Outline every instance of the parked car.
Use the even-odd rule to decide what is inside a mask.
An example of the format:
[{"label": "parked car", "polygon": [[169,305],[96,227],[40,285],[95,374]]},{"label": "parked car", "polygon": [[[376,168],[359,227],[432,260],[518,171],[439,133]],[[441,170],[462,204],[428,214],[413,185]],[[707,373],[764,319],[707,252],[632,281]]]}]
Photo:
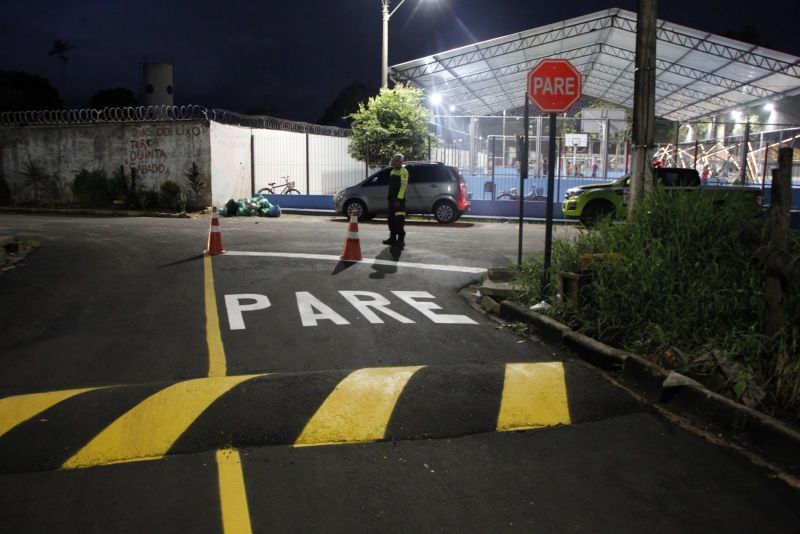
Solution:
[{"label": "parked car", "polygon": [[[409,174],[409,182],[406,197],[406,212],[410,214],[433,214],[439,223],[452,223],[471,208],[465,180],[456,168],[439,163],[427,162],[408,162],[404,165]],[[355,214],[361,219],[368,219],[377,215],[387,215],[387,202],[390,167],[386,167],[371,175],[359,184],[340,190],[334,197],[334,206],[337,213],[349,216]]]},{"label": "parked car", "polygon": [[[630,177],[626,176],[619,180],[612,182],[574,187],[567,190],[562,206],[562,212],[566,218],[576,218],[588,226],[607,216],[622,218],[626,216],[629,193]],[[684,168],[655,167],[653,171],[656,183],[667,190],[684,191],[699,191],[705,195],[715,195],[714,207],[718,208],[724,204],[726,198],[738,195],[746,195],[751,199],[755,210],[760,203],[760,191],[754,188],[738,187],[722,187],[702,186],[699,174],[695,169]]]}]

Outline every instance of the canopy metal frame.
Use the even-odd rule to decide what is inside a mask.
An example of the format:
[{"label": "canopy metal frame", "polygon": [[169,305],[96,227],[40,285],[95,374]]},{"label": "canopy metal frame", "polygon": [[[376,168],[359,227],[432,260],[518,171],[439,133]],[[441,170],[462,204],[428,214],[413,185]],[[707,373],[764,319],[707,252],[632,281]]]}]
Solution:
[{"label": "canopy metal frame", "polygon": [[[390,70],[392,79],[419,87],[428,93],[439,93],[463,115],[496,115],[505,110],[520,108],[524,103],[526,75],[542,58],[568,58],[584,76],[583,94],[627,108],[632,107],[634,79],[636,14],[618,7],[470,45],[392,66]],[[677,121],[703,120],[730,110],[746,108],[800,94],[800,58],[665,21],[660,19],[657,24],[656,116]]]}]

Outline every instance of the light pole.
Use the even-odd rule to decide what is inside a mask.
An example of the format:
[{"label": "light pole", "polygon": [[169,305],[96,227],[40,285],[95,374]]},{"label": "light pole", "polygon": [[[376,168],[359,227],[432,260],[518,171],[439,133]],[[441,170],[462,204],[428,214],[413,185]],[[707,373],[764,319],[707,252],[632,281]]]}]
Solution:
[{"label": "light pole", "polygon": [[389,9],[389,0],[382,0],[382,21],[383,19],[382,36],[382,87],[388,87],[388,24],[391,17],[406,0],[401,0],[399,4],[390,12]]},{"label": "light pole", "polygon": [[381,0],[382,4],[382,17],[383,21],[382,42],[382,87],[388,87],[388,23],[390,19],[405,1],[406,0],[401,0],[390,12],[390,0]]}]

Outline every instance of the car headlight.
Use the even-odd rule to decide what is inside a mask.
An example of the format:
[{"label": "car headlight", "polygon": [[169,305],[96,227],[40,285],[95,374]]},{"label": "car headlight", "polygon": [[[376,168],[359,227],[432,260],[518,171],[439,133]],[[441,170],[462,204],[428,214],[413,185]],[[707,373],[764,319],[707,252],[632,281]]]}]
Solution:
[{"label": "car headlight", "polygon": [[571,188],[566,191],[565,195],[565,199],[568,199],[572,197],[576,197],[581,195],[586,192],[585,191],[585,190],[575,187],[577,188]]}]

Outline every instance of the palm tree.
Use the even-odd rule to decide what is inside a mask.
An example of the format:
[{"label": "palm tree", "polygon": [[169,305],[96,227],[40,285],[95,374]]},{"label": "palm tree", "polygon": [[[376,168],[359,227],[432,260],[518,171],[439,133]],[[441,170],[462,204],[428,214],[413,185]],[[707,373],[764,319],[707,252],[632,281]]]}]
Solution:
[{"label": "palm tree", "polygon": [[46,188],[50,179],[47,173],[43,167],[29,160],[24,169],[20,174],[23,178],[23,189],[32,188],[34,197],[34,203],[37,207],[39,204],[39,193]]},{"label": "palm tree", "polygon": [[62,95],[65,99],[66,95],[65,87],[66,79],[65,71],[68,60],[67,53],[76,47],[65,40],[57,39],[54,42],[49,54],[51,56],[56,55],[62,62]]}]

